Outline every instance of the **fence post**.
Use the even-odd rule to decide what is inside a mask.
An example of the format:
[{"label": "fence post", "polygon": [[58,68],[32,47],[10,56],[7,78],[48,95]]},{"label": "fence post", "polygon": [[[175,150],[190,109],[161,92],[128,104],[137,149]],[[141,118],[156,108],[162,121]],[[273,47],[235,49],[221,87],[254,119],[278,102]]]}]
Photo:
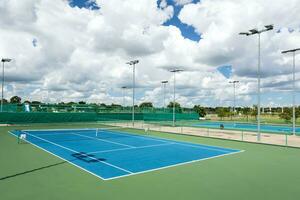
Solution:
[{"label": "fence post", "polygon": [[244,131],[242,131],[242,136],[241,140],[244,141]]},{"label": "fence post", "polygon": [[207,135],[209,138],[209,127],[207,130]]},{"label": "fence post", "polygon": [[288,134],[286,132],[285,137],[285,146],[288,146]]}]

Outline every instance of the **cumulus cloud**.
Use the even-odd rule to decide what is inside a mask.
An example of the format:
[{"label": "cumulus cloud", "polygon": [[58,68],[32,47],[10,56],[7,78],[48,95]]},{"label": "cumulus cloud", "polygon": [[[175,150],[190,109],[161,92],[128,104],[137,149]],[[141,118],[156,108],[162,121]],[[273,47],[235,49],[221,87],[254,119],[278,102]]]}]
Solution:
[{"label": "cumulus cloud", "polygon": [[[213,105],[230,104],[233,93],[231,86],[226,78],[217,71],[217,67],[230,64],[233,68],[233,79],[241,80],[237,90],[239,105],[247,105],[255,103],[257,64],[257,37],[241,37],[237,33],[256,27],[261,27],[266,24],[274,24],[278,33],[274,31],[262,35],[262,84],[265,92],[290,91],[291,56],[279,54],[281,50],[297,47],[300,40],[300,17],[299,0],[290,0],[288,4],[283,0],[265,1],[203,0],[196,4],[189,0],[174,0],[175,5],[183,6],[178,17],[184,23],[194,27],[203,38],[198,42],[183,38],[178,27],[162,25],[174,16],[174,7],[163,0],[157,6],[157,1],[143,0],[95,0],[100,9],[94,10],[69,6],[69,1],[54,0],[50,1],[34,0],[1,0],[0,5],[0,35],[1,39],[0,56],[13,58],[12,62],[6,64],[6,96],[18,95],[31,99],[40,99],[53,102],[86,100],[92,102],[123,103],[122,86],[132,87],[132,68],[125,63],[130,60],[139,58],[140,62],[136,67],[137,102],[151,101],[158,106],[162,106],[162,95],[161,80],[169,80],[166,103],[172,100],[172,87],[173,75],[167,70],[180,67],[184,72],[176,74],[177,86],[177,99],[182,105],[189,106],[196,104]],[[129,105],[132,97],[129,88],[125,95],[125,102]],[[296,63],[300,63],[299,55]]]}]

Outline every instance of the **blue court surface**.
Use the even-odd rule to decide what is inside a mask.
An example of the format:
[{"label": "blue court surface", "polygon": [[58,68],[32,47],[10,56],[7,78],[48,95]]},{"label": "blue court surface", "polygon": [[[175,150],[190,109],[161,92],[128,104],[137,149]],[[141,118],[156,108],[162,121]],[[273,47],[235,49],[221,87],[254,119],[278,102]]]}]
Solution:
[{"label": "blue court surface", "polygon": [[26,141],[92,174],[102,179],[107,180],[147,172],[165,168],[212,158],[241,152],[240,150],[230,149],[219,147],[196,144],[171,140],[164,139],[131,133],[118,129],[68,129],[56,130],[16,130],[11,133],[18,137],[22,134],[26,134]]},{"label": "blue court surface", "polygon": [[[257,131],[257,124],[243,123],[224,122],[204,121],[205,122],[200,122],[192,125],[196,127],[208,128],[212,128],[219,129],[221,124],[224,126],[224,129],[233,130],[253,131]],[[292,132],[292,128],[291,126],[279,125],[261,124],[261,131],[264,132],[272,133],[291,134]],[[295,130],[297,135],[300,135],[300,128],[298,127],[297,126]]]}]

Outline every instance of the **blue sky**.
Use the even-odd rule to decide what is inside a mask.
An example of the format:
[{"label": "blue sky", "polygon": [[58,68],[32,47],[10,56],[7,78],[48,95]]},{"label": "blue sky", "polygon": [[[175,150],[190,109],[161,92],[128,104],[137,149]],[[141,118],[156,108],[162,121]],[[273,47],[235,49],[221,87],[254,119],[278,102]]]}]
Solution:
[{"label": "blue sky", "polygon": [[[201,39],[201,35],[195,31],[194,27],[188,25],[183,23],[179,20],[178,15],[180,12],[183,6],[179,6],[175,4],[173,0],[167,0],[168,5],[170,5],[174,6],[174,15],[171,19],[164,23],[165,26],[173,25],[179,28],[183,37],[187,38],[194,41],[198,41]],[[193,3],[195,3],[199,2],[199,0],[193,0]],[[159,1],[158,2],[159,4]]]},{"label": "blue sky", "polygon": [[[174,15],[171,19],[167,21],[162,25],[167,26],[168,26],[172,25],[178,27],[180,30],[183,37],[198,42],[201,38],[201,34],[197,33],[193,27],[181,22],[178,17],[178,15],[180,12],[183,6],[178,5],[177,6],[173,0],[167,0],[167,4],[170,5],[172,5],[174,8]],[[80,8],[95,9],[100,9],[100,8],[95,2],[88,0],[71,0],[69,1],[71,6],[74,7],[76,6]],[[201,0],[193,0],[192,3],[196,3],[200,1]],[[162,0],[158,0],[157,3],[159,5],[161,1]]]},{"label": "blue sky", "polygon": [[78,6],[76,7],[82,8],[97,9],[99,9],[99,7],[94,1],[86,0],[69,0],[70,5],[73,7]]}]

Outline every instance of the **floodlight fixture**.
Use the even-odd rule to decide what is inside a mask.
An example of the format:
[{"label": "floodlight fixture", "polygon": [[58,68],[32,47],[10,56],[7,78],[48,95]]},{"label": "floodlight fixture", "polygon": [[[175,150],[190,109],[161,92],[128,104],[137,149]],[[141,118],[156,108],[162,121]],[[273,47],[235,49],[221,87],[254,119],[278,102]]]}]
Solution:
[{"label": "floodlight fixture", "polygon": [[240,82],[235,80],[233,81],[229,81],[229,83],[238,83]]},{"label": "floodlight fixture", "polygon": [[300,49],[300,48],[295,48],[297,49],[285,50],[287,51],[282,51],[283,54],[293,52],[299,51]]},{"label": "floodlight fixture", "polygon": [[273,30],[274,26],[275,25],[270,24],[272,25],[265,25],[266,30]]},{"label": "floodlight fixture", "polygon": [[256,34],[260,32],[256,29],[252,29],[248,31],[252,34]]},{"label": "floodlight fixture", "polygon": [[139,63],[139,60],[133,60],[128,62],[125,64],[134,65]]},{"label": "floodlight fixture", "polygon": [[251,34],[247,32],[241,32],[238,34],[243,35],[249,36]]},{"label": "floodlight fixture", "polygon": [[1,62],[11,62],[13,60],[9,58],[3,58],[2,57]]},{"label": "floodlight fixture", "polygon": [[173,69],[169,71],[172,72],[181,72],[185,70],[180,69]]}]

